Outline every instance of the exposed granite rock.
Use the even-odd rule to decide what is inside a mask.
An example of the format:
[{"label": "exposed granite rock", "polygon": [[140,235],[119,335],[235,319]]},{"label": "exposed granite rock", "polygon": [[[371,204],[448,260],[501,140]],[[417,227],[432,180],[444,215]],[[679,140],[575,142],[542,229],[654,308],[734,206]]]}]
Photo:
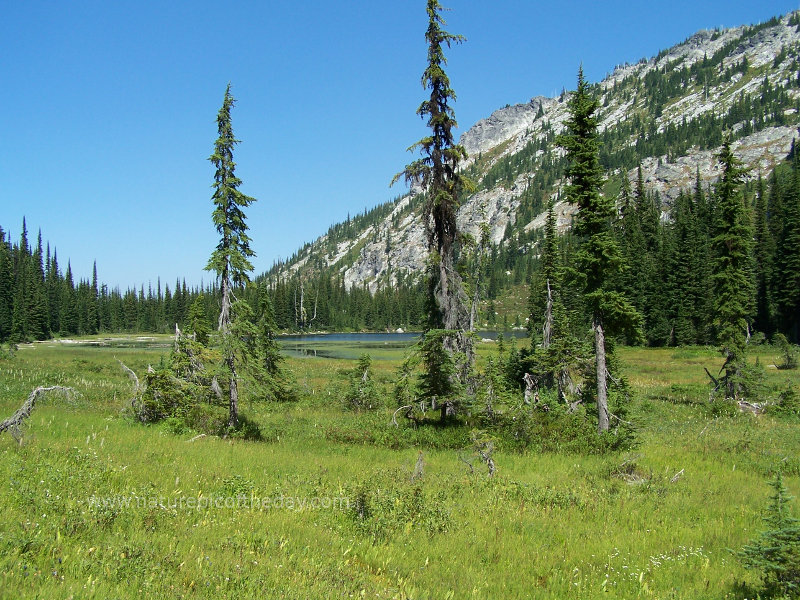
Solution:
[{"label": "exposed granite rock", "polygon": [[[739,71],[710,89],[687,86],[683,94],[666,104],[656,122],[657,131],[662,131],[669,125],[691,120],[710,111],[721,114],[742,94],[758,94],[765,78],[772,84],[798,77],[794,56],[800,43],[800,35],[787,14],[778,24],[744,37],[745,27],[699,32],[655,58],[617,67],[598,85],[600,106],[598,117],[600,130],[612,129],[646,107],[644,99],[636,94],[618,95],[615,88],[626,80],[642,81],[654,69],[687,67],[742,39],[723,61],[723,69],[737,66],[746,58],[751,68],[746,78]],[[361,232],[356,239],[341,242],[325,259],[329,266],[338,264],[347,287],[366,285],[371,290],[396,279],[399,273],[420,273],[424,269],[427,247],[424,228],[419,213],[407,213],[410,196],[399,201],[392,213],[382,222]],[[558,98],[535,97],[529,102],[499,109],[464,132],[460,142],[470,155],[464,167],[471,165],[483,154],[490,153],[480,166],[488,170],[500,157],[517,154],[531,142],[561,132],[568,117],[567,96]],[[461,230],[478,238],[480,223],[489,223],[492,243],[502,243],[509,224],[523,226],[526,231],[543,227],[546,215],[540,214],[526,224],[516,223],[522,192],[544,150],[534,157],[530,172],[522,172],[509,187],[498,184],[475,194],[464,202],[458,213],[458,225]],[[715,157],[716,151],[693,148],[680,157],[645,157],[641,163],[646,188],[658,192],[666,210],[682,189],[693,189],[698,171],[704,187],[716,181],[720,173]],[[734,152],[750,170],[751,177],[767,176],[777,163],[785,159],[797,134],[794,126],[769,127],[735,142]],[[555,206],[559,231],[563,232],[570,227],[577,208],[559,201]],[[308,253],[325,242],[324,236],[285,270],[292,272],[309,268]],[[351,264],[339,264],[352,248],[360,248],[358,258]],[[800,91],[791,87],[787,92],[796,104],[800,103]],[[555,182],[549,193],[554,197],[563,182]],[[551,144],[547,151],[557,156],[563,151]],[[634,168],[627,175],[635,183],[637,172]],[[422,191],[414,187],[412,195]],[[739,122],[734,131],[745,125]]]}]

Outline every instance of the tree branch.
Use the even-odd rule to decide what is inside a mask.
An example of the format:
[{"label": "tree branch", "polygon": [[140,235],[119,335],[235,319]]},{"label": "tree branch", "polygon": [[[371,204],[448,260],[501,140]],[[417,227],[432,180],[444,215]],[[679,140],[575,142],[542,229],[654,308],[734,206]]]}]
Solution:
[{"label": "tree branch", "polygon": [[71,394],[76,393],[74,389],[70,387],[58,386],[45,387],[39,386],[32,391],[26,400],[18,410],[10,417],[0,423],[0,433],[9,430],[12,436],[18,441],[22,438],[19,429],[21,425],[30,415],[39,397],[44,394],[55,391],[63,394],[68,397]]}]

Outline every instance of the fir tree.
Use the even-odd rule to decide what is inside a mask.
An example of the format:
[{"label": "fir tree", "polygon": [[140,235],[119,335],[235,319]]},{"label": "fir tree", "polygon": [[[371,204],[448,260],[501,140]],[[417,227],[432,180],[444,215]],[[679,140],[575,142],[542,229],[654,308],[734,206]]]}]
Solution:
[{"label": "fir tree", "polygon": [[774,328],[772,297],[770,285],[773,280],[773,266],[775,246],[769,226],[769,217],[767,207],[767,196],[763,179],[759,174],[754,210],[754,270],[755,278],[756,310],[754,322],[754,328],[764,333],[768,336],[772,335]]},{"label": "fir tree", "polygon": [[76,292],[70,262],[68,261],[67,269],[65,275],[62,285],[60,314],[61,333],[67,335],[73,335],[78,333],[78,316],[77,311]]},{"label": "fir tree", "polygon": [[715,188],[715,234],[712,240],[712,250],[714,254],[713,272],[712,277],[715,295],[715,323],[720,350],[725,359],[723,383],[728,397],[738,398],[742,390],[742,372],[746,362],[746,345],[748,334],[752,292],[750,273],[750,259],[751,231],[748,212],[740,187],[744,179],[745,171],[732,152],[730,140],[726,139],[717,157],[724,171]]},{"label": "fir tree", "polygon": [[28,328],[28,334],[32,339],[41,340],[49,338],[47,302],[44,277],[43,249],[41,231],[38,232],[37,245],[31,257],[27,273],[28,280],[26,286],[26,290],[28,297],[26,302],[29,313],[27,318]]},{"label": "fir tree", "polygon": [[87,312],[86,316],[87,326],[86,333],[93,334],[97,333],[99,329],[98,296],[99,292],[98,287],[97,271],[96,260],[93,264],[92,279],[91,285],[87,290]]},{"label": "fir tree", "polygon": [[253,388],[253,392],[257,397],[272,401],[283,401],[295,399],[294,388],[289,376],[280,366],[284,359],[276,338],[277,327],[270,297],[265,287],[260,285],[255,289],[254,308],[243,300],[235,303],[237,310],[247,322],[236,325],[239,329],[238,337],[244,343],[240,357],[246,375]]},{"label": "fir tree", "polygon": [[738,553],[745,567],[760,571],[767,593],[771,595],[781,595],[787,598],[800,595],[800,520],[791,516],[789,505],[791,499],[784,485],[782,476],[779,471],[770,485],[775,490],[763,520],[768,528],[760,532],[759,537],[753,540]]},{"label": "fir tree", "polygon": [[697,216],[693,208],[691,197],[681,191],[673,206],[672,213],[672,222],[668,228],[665,245],[666,275],[664,282],[670,307],[669,317],[671,334],[671,343],[678,345],[697,343],[698,336],[696,318],[698,302],[697,275],[696,271],[697,259],[696,221]]},{"label": "fir tree", "polygon": [[245,195],[238,189],[242,182],[234,173],[233,149],[238,142],[234,136],[231,121],[231,110],[235,102],[228,83],[222,106],[218,113],[217,120],[219,136],[215,143],[214,152],[209,159],[216,168],[215,175],[213,202],[215,206],[213,221],[221,238],[206,267],[216,272],[221,286],[221,310],[218,323],[219,331],[223,339],[224,361],[229,377],[229,428],[238,427],[238,391],[235,358],[235,345],[231,339],[231,326],[232,286],[247,283],[252,266],[249,259],[255,255],[251,248],[243,209],[256,200]]},{"label": "fir tree", "polygon": [[[62,277],[58,266],[57,253],[54,249],[52,255],[47,262],[47,269],[45,277],[45,282],[47,293],[49,328],[50,333],[57,333],[61,330],[60,321],[62,282]],[[48,246],[48,256],[49,254],[49,244]]]},{"label": "fir tree", "polygon": [[[540,326],[546,328],[548,323],[548,313],[552,318],[552,301],[553,295],[558,293],[561,278],[559,269],[558,244],[554,203],[552,198],[548,205],[547,215],[544,228],[544,237],[540,259],[540,268],[535,278],[531,283],[528,305],[529,311],[529,331],[533,342],[536,338]],[[544,334],[545,345],[549,344],[549,335]]]},{"label": "fir tree", "polygon": [[5,238],[5,233],[0,226],[0,342],[4,342],[8,340],[11,334],[12,328],[13,294],[13,285],[14,281],[12,251],[9,243]]},{"label": "fir tree", "polygon": [[775,261],[777,274],[775,289],[776,302],[783,329],[790,341],[796,343],[800,342],[800,159],[795,151],[793,155],[791,184],[784,195],[781,204],[781,212],[779,216],[782,224]]},{"label": "fir tree", "polygon": [[[462,368],[455,375],[463,382],[473,363],[473,352],[471,339],[468,334],[470,318],[468,307],[469,301],[456,265],[457,246],[459,239],[456,217],[460,197],[471,185],[458,171],[459,163],[466,158],[466,150],[455,142],[453,130],[457,125],[451,103],[456,98],[444,69],[446,62],[443,47],[464,42],[464,36],[450,34],[442,29],[445,23],[441,15],[442,7],[437,0],[427,0],[427,11],[429,22],[425,37],[428,44],[428,64],[422,76],[422,86],[430,91],[430,97],[421,103],[417,111],[432,131],[408,150],[421,152],[422,157],[408,165],[403,172],[395,176],[393,183],[401,176],[413,184],[421,184],[426,193],[423,215],[427,235],[429,252],[428,273],[428,329],[448,330],[450,334],[443,336],[433,336],[444,344],[448,352],[462,354],[466,359],[460,362]],[[438,358],[432,357],[427,363],[431,369],[444,364]],[[454,375],[442,373],[430,373],[431,377],[449,377]],[[448,406],[443,405],[441,415],[445,418]]]},{"label": "fir tree", "polygon": [[[571,385],[570,370],[580,361],[582,354],[579,343],[572,330],[569,313],[563,299],[564,291],[564,268],[559,254],[554,203],[552,198],[548,205],[548,210],[544,230],[545,235],[540,260],[541,269],[531,287],[531,297],[529,301],[531,312],[529,319],[531,326],[531,352],[527,357],[525,352],[521,352],[522,366],[536,378],[538,384],[544,387],[557,387],[559,400],[567,401],[567,392]],[[524,374],[513,371],[513,379],[518,383]],[[536,347],[539,327],[541,331],[541,347]]]},{"label": "fir tree", "polygon": [[185,331],[194,336],[194,340],[199,344],[204,346],[208,345],[211,328],[206,318],[205,307],[205,296],[201,293],[195,299],[190,306],[187,317],[187,321],[184,327]]},{"label": "fir tree", "polygon": [[30,296],[28,289],[30,285],[29,271],[31,266],[31,255],[28,242],[26,221],[23,217],[22,231],[19,244],[13,254],[14,262],[14,283],[11,338],[15,343],[30,340],[28,321]]},{"label": "fir tree", "polygon": [[614,201],[602,194],[603,172],[600,164],[596,112],[598,106],[580,67],[578,75],[578,84],[568,103],[569,117],[566,123],[567,132],[559,137],[558,142],[566,151],[568,164],[564,172],[569,182],[565,189],[568,200],[579,207],[574,231],[582,239],[575,257],[578,274],[583,283],[584,300],[591,316],[591,324],[594,335],[596,391],[595,397],[598,413],[598,432],[608,432],[610,415],[608,404],[606,334],[613,332],[626,332],[633,339],[641,337],[641,317],[623,295],[611,288],[612,282],[623,266],[623,258],[618,244],[611,231],[611,221],[614,215]]}]

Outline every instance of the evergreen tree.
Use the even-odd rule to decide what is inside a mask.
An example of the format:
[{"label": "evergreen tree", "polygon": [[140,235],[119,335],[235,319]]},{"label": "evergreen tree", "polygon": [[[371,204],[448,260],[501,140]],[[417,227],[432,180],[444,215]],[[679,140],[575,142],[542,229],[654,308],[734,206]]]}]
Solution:
[{"label": "evergreen tree", "polygon": [[[544,230],[545,234],[540,262],[540,271],[532,283],[529,304],[530,312],[529,323],[531,335],[531,350],[529,355],[524,350],[521,354],[521,366],[535,377],[538,384],[544,387],[556,387],[560,400],[567,401],[566,393],[571,386],[570,370],[580,361],[582,354],[579,343],[572,330],[568,310],[563,300],[564,290],[564,271],[559,254],[554,204],[552,198],[548,205],[548,210]],[[524,373],[512,371],[511,377],[517,385],[522,379]],[[541,347],[536,347],[541,329]]]},{"label": "evergreen tree", "polygon": [[797,597],[800,592],[800,521],[791,515],[789,503],[792,498],[785,487],[780,471],[770,485],[775,490],[763,519],[768,528],[760,532],[759,537],[754,539],[738,553],[745,567],[760,571],[767,592],[771,597],[780,594],[783,598]]},{"label": "evergreen tree", "polygon": [[258,361],[270,377],[280,377],[280,365],[284,360],[276,336],[278,328],[275,319],[274,309],[269,295],[264,287],[260,286],[260,292],[258,302],[257,324],[258,340]]},{"label": "evergreen tree", "polygon": [[87,287],[87,314],[86,318],[87,324],[86,333],[90,334],[94,334],[98,332],[99,328],[98,297],[99,293],[98,286],[97,271],[96,260],[93,264],[92,281],[91,286]]},{"label": "evergreen tree", "polygon": [[[402,174],[408,182],[422,185],[426,192],[423,216],[427,234],[429,254],[428,271],[428,329],[450,330],[450,335],[436,336],[444,345],[448,352],[463,354],[462,369],[455,374],[463,381],[473,362],[472,342],[467,332],[469,328],[469,301],[456,265],[457,246],[459,239],[456,217],[460,196],[470,185],[458,170],[460,161],[466,158],[466,150],[455,142],[453,130],[457,125],[451,103],[456,98],[444,69],[446,62],[443,46],[465,41],[463,36],[450,34],[442,29],[445,23],[441,15],[442,7],[437,0],[427,0],[427,11],[429,22],[425,37],[428,44],[428,64],[422,76],[422,86],[430,91],[430,97],[421,103],[417,111],[432,131],[409,149],[418,150],[424,155],[407,166],[403,172],[395,176],[393,184]],[[427,363],[432,369],[442,361],[432,360]],[[442,418],[446,416],[448,406],[442,406]],[[452,376],[443,372],[433,377]]]},{"label": "evergreen tree", "polygon": [[566,151],[568,164],[564,172],[569,182],[565,189],[568,200],[579,207],[574,233],[582,238],[575,257],[578,274],[583,283],[584,300],[591,316],[591,323],[594,334],[596,391],[595,397],[598,413],[598,432],[608,432],[610,415],[608,404],[606,334],[614,332],[626,332],[632,338],[640,338],[641,318],[629,301],[620,293],[611,288],[612,282],[623,266],[623,258],[618,244],[611,231],[611,221],[614,214],[614,201],[602,194],[603,172],[600,164],[596,112],[598,106],[580,67],[578,74],[578,84],[568,103],[569,117],[566,123],[567,132],[559,137],[558,142]]},{"label": "evergreen tree", "polygon": [[715,300],[715,323],[720,350],[725,358],[723,383],[728,397],[738,398],[742,390],[742,372],[746,362],[746,345],[748,334],[752,292],[750,273],[750,259],[751,231],[748,212],[740,187],[744,178],[745,171],[732,152],[730,140],[726,139],[717,158],[721,164],[723,171],[715,190],[715,234],[712,240],[714,258],[712,279],[714,284]]},{"label": "evergreen tree", "polygon": [[68,260],[68,264],[64,279],[62,283],[60,314],[61,333],[67,335],[74,335],[78,333],[79,326],[77,308],[76,294],[70,262]]},{"label": "evergreen tree", "polygon": [[[48,328],[51,333],[58,333],[61,329],[60,322],[62,277],[59,271],[57,256],[57,252],[54,250],[52,255],[47,262],[47,270],[45,276],[45,283],[47,296],[48,312]],[[49,244],[48,246],[48,256],[49,254]]]},{"label": "evergreen tree", "polygon": [[697,343],[698,337],[696,312],[699,300],[699,295],[696,269],[697,263],[696,216],[691,198],[688,194],[681,192],[673,205],[672,214],[672,221],[667,231],[665,246],[666,276],[664,280],[666,295],[670,304],[669,318],[672,344],[679,345]]},{"label": "evergreen tree", "polygon": [[37,246],[31,257],[27,273],[26,291],[28,296],[26,303],[29,313],[27,318],[28,328],[28,334],[31,339],[42,340],[49,336],[48,325],[47,302],[44,277],[43,251],[41,231],[40,230],[37,239]]},{"label": "evergreen tree", "polygon": [[793,343],[800,343],[800,159],[795,151],[793,155],[791,184],[782,197],[780,219],[782,223],[775,262],[777,274],[775,289],[776,304],[782,325],[782,329]]},{"label": "evergreen tree", "polygon": [[234,173],[233,148],[239,141],[235,139],[231,122],[231,110],[235,102],[228,85],[217,118],[219,136],[215,143],[214,152],[209,159],[216,168],[215,175],[213,202],[215,206],[213,221],[221,238],[205,269],[215,271],[219,279],[221,288],[221,310],[218,323],[219,331],[223,339],[224,361],[229,379],[229,428],[238,427],[238,391],[235,358],[235,350],[231,332],[232,285],[241,285],[249,281],[248,272],[253,269],[249,259],[255,254],[251,249],[243,209],[256,200],[245,195],[238,189],[242,182]]},{"label": "evergreen tree", "polygon": [[759,176],[754,207],[754,264],[756,304],[755,320],[753,324],[755,329],[771,337],[774,330],[774,311],[770,286],[773,279],[773,266],[775,246],[769,227],[769,216],[767,208],[767,197],[763,179]]},{"label": "evergreen tree", "polygon": [[11,339],[15,342],[21,342],[30,340],[29,324],[28,326],[30,294],[28,289],[31,283],[29,276],[29,271],[31,267],[31,254],[28,242],[26,221],[23,217],[22,231],[19,244],[13,254],[14,274],[14,286],[12,316],[12,328]]},{"label": "evergreen tree", "polygon": [[208,345],[211,328],[206,318],[205,311],[205,296],[201,293],[195,299],[190,306],[187,317],[187,321],[184,327],[185,331],[193,335],[196,342],[204,346]]},{"label": "evergreen tree", "polygon": [[5,342],[10,338],[12,329],[13,296],[14,278],[12,253],[10,242],[5,239],[5,233],[0,226],[0,342]]}]

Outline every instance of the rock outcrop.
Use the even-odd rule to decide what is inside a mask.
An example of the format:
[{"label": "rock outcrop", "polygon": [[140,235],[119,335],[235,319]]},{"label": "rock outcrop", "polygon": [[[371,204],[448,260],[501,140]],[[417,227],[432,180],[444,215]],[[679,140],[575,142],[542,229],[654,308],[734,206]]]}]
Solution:
[{"label": "rock outcrop", "polygon": [[[612,132],[635,119],[649,120],[647,127],[615,144],[634,147],[639,140],[635,135],[648,137],[661,134],[668,129],[713,115],[726,115],[736,103],[780,86],[788,104],[781,115],[769,115],[776,123],[764,127],[753,117],[733,123],[734,151],[754,177],[766,175],[791,152],[800,106],[800,57],[800,18],[795,13],[761,26],[701,31],[652,59],[619,66],[595,87],[599,102],[599,130]],[[478,238],[480,223],[488,222],[492,243],[501,244],[509,233],[530,231],[544,226],[544,214],[535,215],[526,222],[518,222],[524,191],[545,160],[555,161],[563,155],[553,140],[563,129],[567,114],[568,95],[557,98],[534,97],[529,103],[503,107],[465,131],[460,141],[470,155],[464,166],[477,168],[481,189],[463,202],[458,215],[459,229]],[[282,267],[284,273],[302,272],[321,261],[341,273],[347,287],[367,285],[371,290],[395,280],[399,274],[423,272],[426,255],[425,231],[419,213],[409,210],[410,195],[399,200],[386,219],[337,244],[335,251],[321,252],[327,241],[322,237],[298,254],[295,261]],[[666,211],[682,189],[693,189],[698,172],[704,186],[712,184],[720,176],[714,149],[694,146],[677,155],[639,156],[646,188],[658,192]],[[644,82],[654,77],[676,73],[679,83],[669,97],[660,99],[657,107]],[[486,179],[495,165],[526,150],[526,160],[515,166],[517,170],[500,180]],[[713,86],[692,78],[692,71],[716,56]],[[560,201],[556,206],[559,231],[569,227],[576,208]],[[555,180],[543,194],[556,198],[562,182]],[[637,176],[636,167],[626,173],[633,184]],[[531,154],[531,143],[540,149]],[[357,250],[355,261],[348,259]]]}]

